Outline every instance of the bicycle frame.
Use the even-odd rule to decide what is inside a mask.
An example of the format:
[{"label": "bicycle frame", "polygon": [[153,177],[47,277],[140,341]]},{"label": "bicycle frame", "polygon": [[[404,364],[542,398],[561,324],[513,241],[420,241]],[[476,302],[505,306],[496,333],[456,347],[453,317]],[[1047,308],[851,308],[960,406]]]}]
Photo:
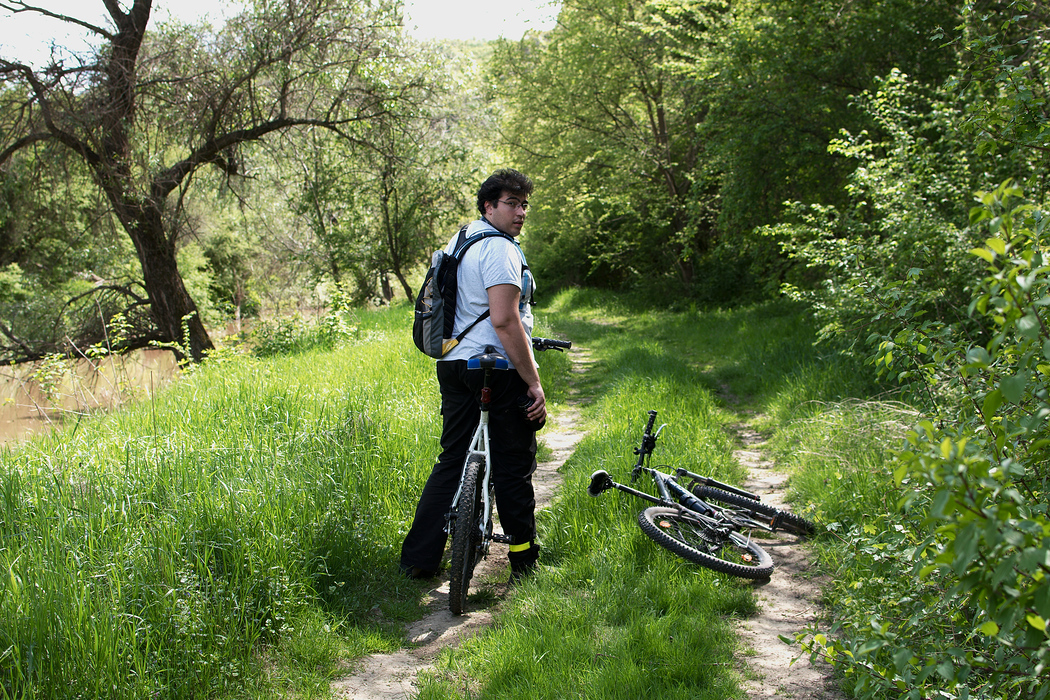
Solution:
[{"label": "bicycle frame", "polygon": [[611,488],[630,494],[659,506],[685,510],[712,527],[735,530],[750,529],[772,530],[772,524],[745,516],[729,508],[713,505],[697,497],[688,489],[678,483],[677,476],[687,476],[702,485],[711,486],[755,500],[760,499],[757,495],[680,468],[673,475],[662,472],[647,465],[660,433],[667,425],[661,425],[654,434],[652,430],[657,413],[651,410],[641,446],[635,449],[638,459],[630,475],[633,484],[643,472],[651,476],[659,495],[655,496],[614,481],[606,472],[601,471],[592,476],[592,482],[588,489],[592,496]]},{"label": "bicycle frame", "polygon": [[642,472],[649,473],[660,496],[653,495],[610,480],[602,484],[602,490],[613,488],[660,506],[686,511],[699,520],[714,528],[735,531],[743,529],[753,529],[770,530],[769,525],[744,516],[729,509],[714,506],[698,498],[676,481],[676,477],[646,466],[636,467],[636,474]]}]

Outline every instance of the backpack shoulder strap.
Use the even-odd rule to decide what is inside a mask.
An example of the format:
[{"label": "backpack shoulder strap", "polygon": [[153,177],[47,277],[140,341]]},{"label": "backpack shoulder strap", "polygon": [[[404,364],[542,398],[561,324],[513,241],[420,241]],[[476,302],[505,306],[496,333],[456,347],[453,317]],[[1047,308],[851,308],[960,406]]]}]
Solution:
[{"label": "backpack shoulder strap", "polygon": [[[487,231],[471,236],[467,239],[466,234],[467,226],[465,225],[460,231],[456,246],[453,252],[453,257],[460,261],[468,248],[474,244],[486,238],[497,237],[501,237],[506,239],[517,245],[513,238],[501,232],[495,231]],[[473,327],[490,316],[490,310],[486,309],[485,311],[469,324],[455,337],[454,342],[449,348],[450,349],[459,343]],[[523,270],[527,268],[524,264],[524,256],[523,259]]]},{"label": "backpack shoulder strap", "polygon": [[457,243],[453,251],[453,255],[457,260],[461,260],[467,249],[474,244],[486,238],[501,237],[506,239],[517,245],[513,238],[501,232],[495,231],[486,231],[481,233],[477,233],[469,237],[466,237],[467,226],[466,225],[461,229],[457,239]]},{"label": "backpack shoulder strap", "polygon": [[467,238],[466,234],[469,224],[464,224],[459,231],[456,238],[456,243],[453,247],[452,255],[458,259],[462,256],[462,252],[460,251],[465,250],[464,244]]}]

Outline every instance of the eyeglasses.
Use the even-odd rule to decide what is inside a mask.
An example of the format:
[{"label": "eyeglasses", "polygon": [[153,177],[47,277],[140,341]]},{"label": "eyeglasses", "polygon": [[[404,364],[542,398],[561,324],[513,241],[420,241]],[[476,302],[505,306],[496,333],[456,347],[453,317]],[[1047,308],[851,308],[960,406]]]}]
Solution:
[{"label": "eyeglasses", "polygon": [[513,209],[521,208],[523,212],[527,212],[529,208],[529,203],[527,202],[522,203],[517,200],[513,199],[506,200],[496,200],[499,202],[506,204]]}]

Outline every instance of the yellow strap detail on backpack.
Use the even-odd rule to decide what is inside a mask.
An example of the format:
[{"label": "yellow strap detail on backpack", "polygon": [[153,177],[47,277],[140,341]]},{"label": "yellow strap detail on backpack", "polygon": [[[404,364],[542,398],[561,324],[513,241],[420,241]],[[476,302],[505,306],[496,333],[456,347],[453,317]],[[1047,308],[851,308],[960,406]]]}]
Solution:
[{"label": "yellow strap detail on backpack", "polygon": [[445,339],[442,344],[442,356],[446,355],[449,352],[459,344],[459,340],[454,338],[450,339]]}]

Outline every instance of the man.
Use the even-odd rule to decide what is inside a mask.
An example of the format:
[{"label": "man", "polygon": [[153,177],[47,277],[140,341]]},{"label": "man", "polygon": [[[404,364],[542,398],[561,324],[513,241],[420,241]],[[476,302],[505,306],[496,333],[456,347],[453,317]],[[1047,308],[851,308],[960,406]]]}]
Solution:
[{"label": "man", "polygon": [[[430,578],[438,573],[446,541],[445,517],[455,493],[468,447],[479,418],[478,398],[483,379],[481,371],[467,371],[467,359],[492,346],[509,360],[513,369],[493,373],[490,382],[493,397],[490,412],[492,475],[501,527],[517,543],[509,547],[513,581],[529,573],[535,567],[540,547],[535,542],[535,497],[531,478],[536,468],[535,425],[541,425],[546,416],[545,398],[531,346],[533,281],[517,242],[495,235],[472,245],[463,256],[457,272],[458,290],[454,336],[489,309],[490,316],[473,327],[455,348],[437,362],[443,422],[440,456],[422,492],[411,528],[403,544],[400,564],[403,572],[411,578]],[[479,187],[476,204],[482,217],[469,225],[467,235],[494,230],[515,238],[521,233],[533,184],[526,176],[514,169],[496,171]],[[533,401],[524,417],[518,403],[524,395]],[[451,253],[459,233],[446,248]]]}]

